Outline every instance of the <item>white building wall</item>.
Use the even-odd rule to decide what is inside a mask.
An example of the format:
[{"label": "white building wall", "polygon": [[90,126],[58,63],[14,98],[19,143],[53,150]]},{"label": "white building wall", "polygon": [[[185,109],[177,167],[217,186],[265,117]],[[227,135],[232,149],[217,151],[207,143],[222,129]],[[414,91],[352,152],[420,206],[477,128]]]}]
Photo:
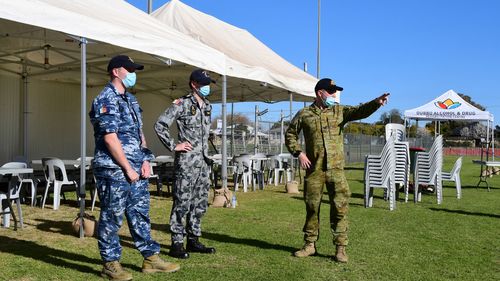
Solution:
[{"label": "white building wall", "polygon": [[[43,81],[35,79],[29,79],[28,90],[28,160],[38,159],[49,156],[64,159],[77,159],[80,155],[80,85]],[[22,106],[23,102],[22,91],[22,82],[20,78],[0,73],[0,139],[1,143],[0,150],[0,165],[6,162],[11,161],[18,155],[23,155],[23,117]],[[138,93],[137,97],[143,110],[144,131],[148,145],[155,155],[172,155],[161,143],[155,133],[153,127],[159,115],[172,103],[172,99],[166,96],[148,93]],[[87,88],[87,119],[86,123],[87,137],[87,156],[93,156],[94,148],[93,128],[88,117],[88,113],[93,98],[101,91],[103,87]],[[173,124],[173,136],[177,137],[177,126]]]}]

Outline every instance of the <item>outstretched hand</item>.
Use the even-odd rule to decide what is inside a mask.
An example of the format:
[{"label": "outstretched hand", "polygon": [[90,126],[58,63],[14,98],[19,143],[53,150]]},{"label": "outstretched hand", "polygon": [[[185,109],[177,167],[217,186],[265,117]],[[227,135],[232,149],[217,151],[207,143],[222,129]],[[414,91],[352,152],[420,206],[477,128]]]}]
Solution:
[{"label": "outstretched hand", "polygon": [[388,96],[389,98],[390,93],[385,93],[383,94],[375,100],[377,100],[377,101],[381,106],[385,105],[388,101]]}]

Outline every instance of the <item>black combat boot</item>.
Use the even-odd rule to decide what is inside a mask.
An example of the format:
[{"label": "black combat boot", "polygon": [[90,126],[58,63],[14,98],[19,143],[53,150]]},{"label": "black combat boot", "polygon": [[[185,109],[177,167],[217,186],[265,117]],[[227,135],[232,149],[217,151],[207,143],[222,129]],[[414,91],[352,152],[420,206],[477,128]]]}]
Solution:
[{"label": "black combat boot", "polygon": [[199,242],[199,238],[197,237],[188,237],[187,242],[187,247],[186,247],[188,252],[195,252],[200,253],[213,254],[216,252],[215,248],[211,247],[207,247],[201,243]]},{"label": "black combat boot", "polygon": [[189,258],[189,255],[184,248],[183,243],[172,243],[171,248],[169,254],[169,256],[180,259],[185,259]]}]

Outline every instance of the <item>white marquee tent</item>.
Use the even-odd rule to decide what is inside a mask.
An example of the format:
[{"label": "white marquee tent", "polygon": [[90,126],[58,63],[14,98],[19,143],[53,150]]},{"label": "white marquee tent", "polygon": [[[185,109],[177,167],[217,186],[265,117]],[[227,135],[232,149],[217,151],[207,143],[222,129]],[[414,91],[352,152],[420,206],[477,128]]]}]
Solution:
[{"label": "white marquee tent", "polygon": [[411,119],[415,120],[436,121],[447,121],[451,120],[460,121],[483,122],[487,122],[487,134],[486,139],[488,144],[491,143],[493,150],[493,156],[494,154],[494,128],[493,124],[494,120],[494,116],[490,112],[481,110],[470,104],[462,98],[453,90],[448,90],[448,91],[431,101],[419,107],[413,109],[405,110],[404,115],[405,123]]}]

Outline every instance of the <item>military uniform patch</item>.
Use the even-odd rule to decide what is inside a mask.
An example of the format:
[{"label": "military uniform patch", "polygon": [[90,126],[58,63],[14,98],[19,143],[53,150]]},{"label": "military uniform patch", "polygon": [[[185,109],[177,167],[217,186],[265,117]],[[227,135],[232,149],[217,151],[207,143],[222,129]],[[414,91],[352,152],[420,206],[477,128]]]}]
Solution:
[{"label": "military uniform patch", "polygon": [[107,105],[103,105],[99,110],[100,115],[101,114],[104,114],[108,112],[108,110],[106,106]]},{"label": "military uniform patch", "polygon": [[183,101],[183,100],[179,98],[179,99],[174,100],[172,103],[177,105],[181,105]]},{"label": "military uniform patch", "polygon": [[196,115],[196,106],[194,105],[192,105],[190,109],[191,111],[191,113],[193,116]]}]

